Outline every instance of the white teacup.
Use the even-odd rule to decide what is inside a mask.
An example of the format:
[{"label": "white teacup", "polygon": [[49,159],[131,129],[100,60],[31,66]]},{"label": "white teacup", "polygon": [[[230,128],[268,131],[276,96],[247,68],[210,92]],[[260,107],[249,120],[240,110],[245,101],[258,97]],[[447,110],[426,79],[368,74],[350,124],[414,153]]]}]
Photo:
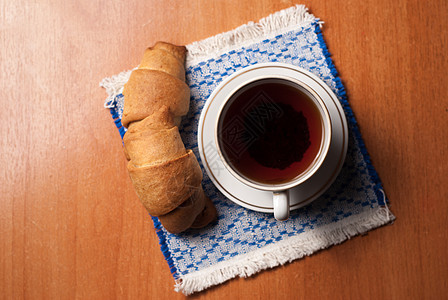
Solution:
[{"label": "white teacup", "polygon": [[[252,188],[272,193],[274,217],[278,220],[285,220],[289,218],[290,208],[290,201],[289,190],[307,182],[321,167],[327,156],[332,140],[332,124],[329,112],[321,96],[305,83],[295,78],[278,74],[265,74],[260,76],[252,77],[242,82],[230,93],[223,100],[217,116],[215,128],[215,139],[217,143],[217,151],[226,169],[240,182]],[[301,109],[302,104],[308,109]],[[297,142],[298,138],[305,141]],[[295,113],[291,111],[290,106]]]}]

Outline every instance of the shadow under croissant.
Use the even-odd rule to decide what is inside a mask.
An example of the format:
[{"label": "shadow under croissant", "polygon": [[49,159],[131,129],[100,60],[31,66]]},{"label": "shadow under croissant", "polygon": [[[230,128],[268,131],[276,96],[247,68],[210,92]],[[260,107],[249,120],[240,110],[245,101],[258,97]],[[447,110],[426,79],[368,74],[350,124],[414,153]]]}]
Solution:
[{"label": "shadow under croissant", "polygon": [[184,231],[189,228],[201,228],[205,226],[215,219],[217,215],[216,209],[210,199],[205,194],[202,188],[196,188],[192,195],[180,205],[172,211],[167,214],[158,217],[162,225],[168,232],[176,234]]}]

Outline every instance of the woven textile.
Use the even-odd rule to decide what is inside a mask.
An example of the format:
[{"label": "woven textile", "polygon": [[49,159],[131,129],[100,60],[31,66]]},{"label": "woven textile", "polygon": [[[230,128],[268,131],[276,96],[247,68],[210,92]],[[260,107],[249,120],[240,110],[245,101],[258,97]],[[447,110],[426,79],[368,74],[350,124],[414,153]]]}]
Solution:
[{"label": "woven textile", "polygon": [[[153,218],[163,252],[176,282],[176,289],[188,295],[237,276],[249,276],[259,271],[286,263],[343,241],[351,237],[387,223],[395,219],[386,206],[386,199],[378,176],[370,161],[342,84],[325,45],[320,27],[322,23],[302,6],[296,6],[272,15],[255,23],[250,23],[227,33],[188,45],[188,52],[186,73],[191,92],[190,110],[180,126],[181,135],[187,149],[192,149],[200,162],[197,139],[198,120],[205,102],[216,86],[228,76],[247,66],[265,62],[281,62],[299,66],[319,76],[335,93],[343,106],[349,125],[349,145],[346,160],[341,172],[331,187],[319,198],[307,206],[291,212],[290,220],[283,222],[276,221],[271,214],[255,212],[239,206],[224,197],[213,184],[204,170],[203,188],[214,203],[219,215],[218,221],[202,230],[191,230],[179,235],[168,234],[160,224],[157,218]],[[125,129],[120,125],[124,99],[121,91],[130,71],[103,80],[101,84],[110,93],[106,103],[121,135],[125,135]]]}]

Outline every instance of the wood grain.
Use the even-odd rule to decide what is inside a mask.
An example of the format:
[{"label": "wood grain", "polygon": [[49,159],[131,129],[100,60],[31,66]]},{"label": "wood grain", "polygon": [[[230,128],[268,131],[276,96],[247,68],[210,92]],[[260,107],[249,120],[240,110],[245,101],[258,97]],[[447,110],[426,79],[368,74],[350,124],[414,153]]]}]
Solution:
[{"label": "wood grain", "polygon": [[[137,199],[127,173],[119,135],[102,104],[106,94],[97,84],[102,78],[133,67],[139,62],[143,49],[159,40],[185,44],[231,29],[297,3],[293,1],[254,0],[204,1],[102,1],[0,0],[0,149],[0,298],[7,299],[179,299],[185,297],[173,291],[173,280],[159,248],[157,237],[147,213]],[[293,263],[264,272],[248,279],[236,279],[192,297],[199,299],[278,299],[443,299],[448,293],[448,221],[447,157],[448,153],[448,89],[446,52],[448,44],[448,2],[444,0],[425,1],[409,0],[325,1],[303,1],[314,14],[324,20],[324,37],[345,85],[369,152],[391,202],[391,208],[397,217],[396,223]]]}]

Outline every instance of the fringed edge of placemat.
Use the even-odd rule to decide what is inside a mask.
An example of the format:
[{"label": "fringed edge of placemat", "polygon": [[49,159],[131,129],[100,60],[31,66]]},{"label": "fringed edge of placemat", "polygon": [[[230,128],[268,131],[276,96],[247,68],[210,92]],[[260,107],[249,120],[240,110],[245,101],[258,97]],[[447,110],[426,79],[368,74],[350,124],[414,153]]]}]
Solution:
[{"label": "fringed edge of placemat", "polygon": [[199,41],[190,44],[186,46],[188,53],[186,60],[186,67],[191,66],[241,47],[252,44],[259,41],[261,36],[265,40],[271,37],[291,30],[301,26],[305,26],[316,21],[320,24],[324,23],[308,12],[308,8],[304,5],[295,5],[295,6],[276,12],[266,17],[261,19],[257,22],[250,22],[227,32],[221,33]]},{"label": "fringed edge of placemat", "polygon": [[387,206],[379,206],[375,212],[370,211],[357,215],[352,216],[335,223],[323,226],[317,230],[304,233],[298,236],[288,238],[276,243],[226,261],[217,264],[213,266],[193,273],[181,276],[176,281],[175,290],[187,295],[204,290],[212,286],[217,285],[236,277],[248,277],[263,270],[269,269],[310,255],[319,250],[325,249],[333,245],[339,244],[357,235],[365,233],[373,229],[389,223],[395,219]]}]

